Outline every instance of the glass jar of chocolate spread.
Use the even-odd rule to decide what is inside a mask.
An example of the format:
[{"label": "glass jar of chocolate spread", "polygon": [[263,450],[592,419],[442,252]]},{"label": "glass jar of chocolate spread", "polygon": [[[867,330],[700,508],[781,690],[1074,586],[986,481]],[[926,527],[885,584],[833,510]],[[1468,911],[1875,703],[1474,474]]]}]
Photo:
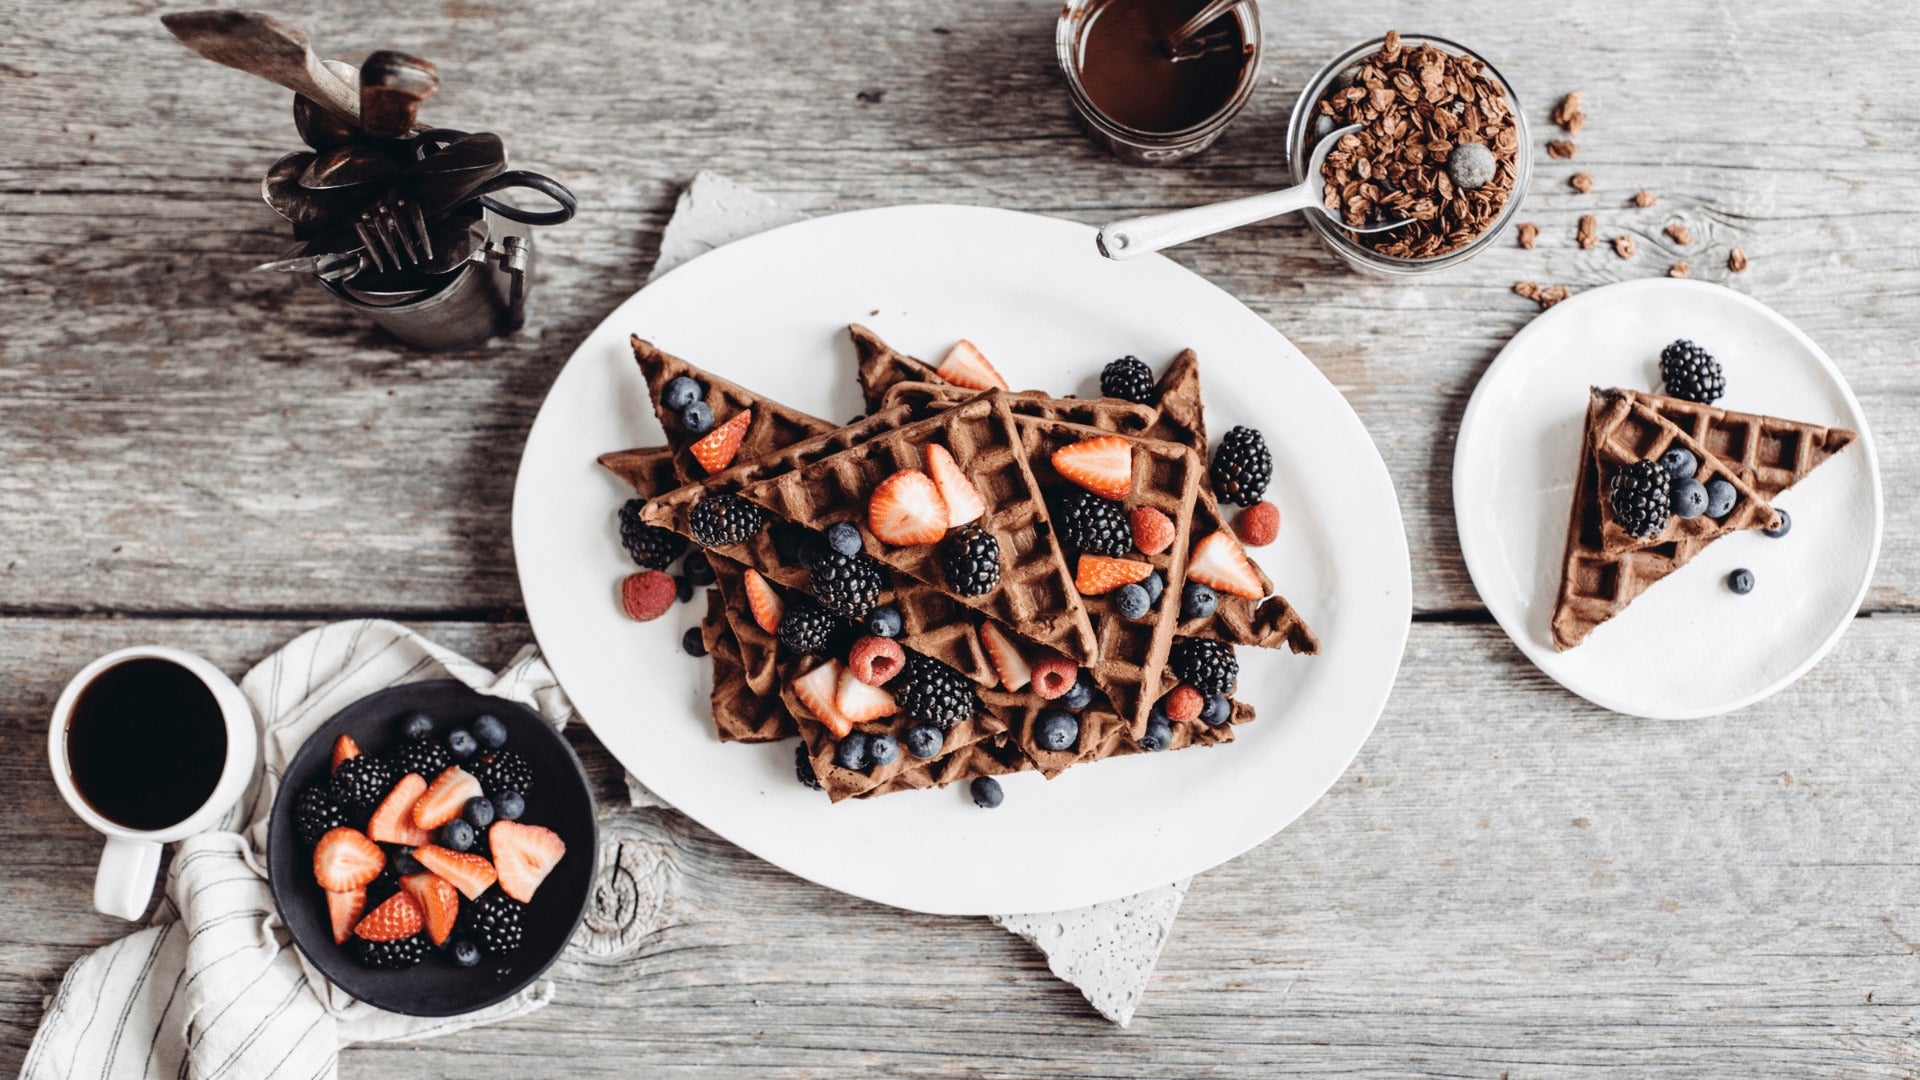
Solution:
[{"label": "glass jar of chocolate spread", "polygon": [[1073,104],[1094,140],[1128,163],[1159,165],[1191,157],[1208,147],[1237,115],[1254,91],[1262,52],[1257,4],[1249,0],[1207,26],[1181,58],[1175,60],[1167,44],[1172,33],[1201,9],[1206,0],[1067,0],[1056,28],[1056,52]]}]

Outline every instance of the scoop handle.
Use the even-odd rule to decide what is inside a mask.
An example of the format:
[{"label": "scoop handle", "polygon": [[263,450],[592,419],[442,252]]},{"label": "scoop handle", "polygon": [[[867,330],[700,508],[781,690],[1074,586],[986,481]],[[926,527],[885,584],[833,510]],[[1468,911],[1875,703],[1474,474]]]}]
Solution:
[{"label": "scoop handle", "polygon": [[1097,237],[1098,248],[1108,259],[1125,260],[1210,235],[1306,208],[1315,204],[1317,184],[1310,181],[1283,190],[1165,213],[1131,218],[1110,224],[1101,229]]}]

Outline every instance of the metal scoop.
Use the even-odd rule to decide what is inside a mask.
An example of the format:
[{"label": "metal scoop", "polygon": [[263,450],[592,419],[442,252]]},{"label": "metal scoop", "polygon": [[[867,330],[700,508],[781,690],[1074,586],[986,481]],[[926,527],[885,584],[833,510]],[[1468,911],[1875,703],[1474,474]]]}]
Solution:
[{"label": "metal scoop", "polygon": [[1411,223],[1409,218],[1358,226],[1348,225],[1325,206],[1321,194],[1324,183],[1321,173],[1327,156],[1344,136],[1364,130],[1358,123],[1331,132],[1314,147],[1303,183],[1283,190],[1161,214],[1132,218],[1110,224],[1101,229],[1096,240],[1101,253],[1110,259],[1123,260],[1299,210],[1316,211],[1334,218],[1341,228],[1360,234],[1385,232]]}]

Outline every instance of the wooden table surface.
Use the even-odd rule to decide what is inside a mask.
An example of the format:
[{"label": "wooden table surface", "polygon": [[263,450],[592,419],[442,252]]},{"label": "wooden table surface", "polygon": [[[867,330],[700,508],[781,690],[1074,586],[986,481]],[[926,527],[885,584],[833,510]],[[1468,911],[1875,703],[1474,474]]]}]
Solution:
[{"label": "wooden table surface", "polygon": [[[347,1051],[346,1076],[733,1075],[1347,1075],[1910,1076],[1920,1072],[1920,904],[1914,897],[1920,754],[1920,273],[1920,107],[1911,72],[1920,8],[1894,2],[1659,5],[1266,3],[1266,84],[1219,145],[1192,165],[1157,171],[1120,166],[1077,134],[1051,52],[1053,4],[1007,0],[802,0],[743,5],[631,0],[316,1],[280,10],[331,56],[394,46],[435,59],[446,84],[426,114],[437,123],[502,132],[519,162],[558,176],[580,195],[580,217],[544,237],[533,324],[522,335],[462,354],[426,355],[395,346],[301,281],[243,272],[283,248],[284,228],[258,200],[258,176],[295,143],[284,93],[193,57],[158,26],[156,4],[0,5],[0,647],[0,791],[6,792],[0,885],[0,1073],[16,1071],[48,995],[72,960],[128,929],[89,908],[96,839],[64,810],[45,771],[44,728],[57,689],[87,658],[130,642],[159,641],[202,652],[234,675],[302,630],[339,617],[391,615],[494,664],[527,639],[506,526],[518,453],[547,385],[576,342],[645,276],[680,185],[708,167],[816,212],[935,200],[1005,206],[1089,222],[1269,189],[1283,183],[1281,131],[1298,87],[1334,51],[1395,24],[1471,43],[1511,78],[1536,126],[1537,175],[1523,216],[1543,229],[1537,251],[1505,243],[1461,270],[1413,286],[1357,278],[1290,220],[1197,242],[1173,255],[1270,318],[1342,389],[1372,433],[1399,488],[1415,569],[1415,620],[1398,686],[1377,731],[1338,786],[1280,837],[1197,880],[1135,1024],[1124,1032],[1103,1022],[1022,942],[980,920],[907,917],[789,878],[672,813],[606,811],[603,880],[583,938],[556,968],[559,1002],[527,1019],[437,1041]],[[1604,714],[1537,674],[1484,613],[1459,557],[1448,487],[1455,425],[1486,362],[1536,311],[1509,290],[1521,278],[1575,288],[1659,274],[1678,258],[1792,318],[1836,359],[1872,418],[1889,502],[1883,557],[1860,619],[1818,669],[1768,702],[1716,720],[1659,724]],[[1545,159],[1548,109],[1577,88],[1591,116],[1573,164]],[[621,790],[617,764],[582,729],[572,734],[609,807]],[[1634,261],[1574,245],[1577,217],[1638,242]],[[618,856],[645,848],[665,857],[646,878]],[[1680,251],[1660,229],[1687,223],[1696,243]],[[1736,244],[1752,268],[1726,272]]]}]

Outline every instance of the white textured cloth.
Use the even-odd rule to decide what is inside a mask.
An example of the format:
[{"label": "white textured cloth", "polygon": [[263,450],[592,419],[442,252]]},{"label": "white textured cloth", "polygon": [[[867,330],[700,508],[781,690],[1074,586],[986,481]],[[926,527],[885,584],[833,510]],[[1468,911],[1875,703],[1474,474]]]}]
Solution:
[{"label": "white textured cloth", "polygon": [[49,1005],[21,1071],[24,1080],[65,1080],[69,1078],[314,1078],[335,1076],[339,1048],[349,1044],[428,1037],[521,1014],[547,1004],[554,990],[545,980],[493,1008],[456,1018],[414,1018],[386,1012],[352,1000],[308,967],[277,918],[265,874],[265,824],[281,774],[309,734],[351,702],[386,687],[427,680],[457,678],[478,691],[521,702],[562,726],[574,712],[539,654],[529,645],[498,675],[390,621],[364,620],[326,625],[296,639],[252,669],[240,683],[261,731],[261,773],[218,829],[181,841],[168,868],[165,897],[150,926],[75,962]]},{"label": "white textured cloth", "polygon": [[[1121,1026],[1128,1024],[1142,996],[1191,879],[1187,879],[1140,894],[1072,911],[994,917],[993,922],[1026,939],[1047,956],[1052,973],[1079,988],[1099,1013]],[[802,219],[807,215],[716,173],[701,171],[683,191],[665,231],[652,276],[656,277],[688,260],[729,242]],[[628,786],[635,806],[667,805],[630,775]]]}]

